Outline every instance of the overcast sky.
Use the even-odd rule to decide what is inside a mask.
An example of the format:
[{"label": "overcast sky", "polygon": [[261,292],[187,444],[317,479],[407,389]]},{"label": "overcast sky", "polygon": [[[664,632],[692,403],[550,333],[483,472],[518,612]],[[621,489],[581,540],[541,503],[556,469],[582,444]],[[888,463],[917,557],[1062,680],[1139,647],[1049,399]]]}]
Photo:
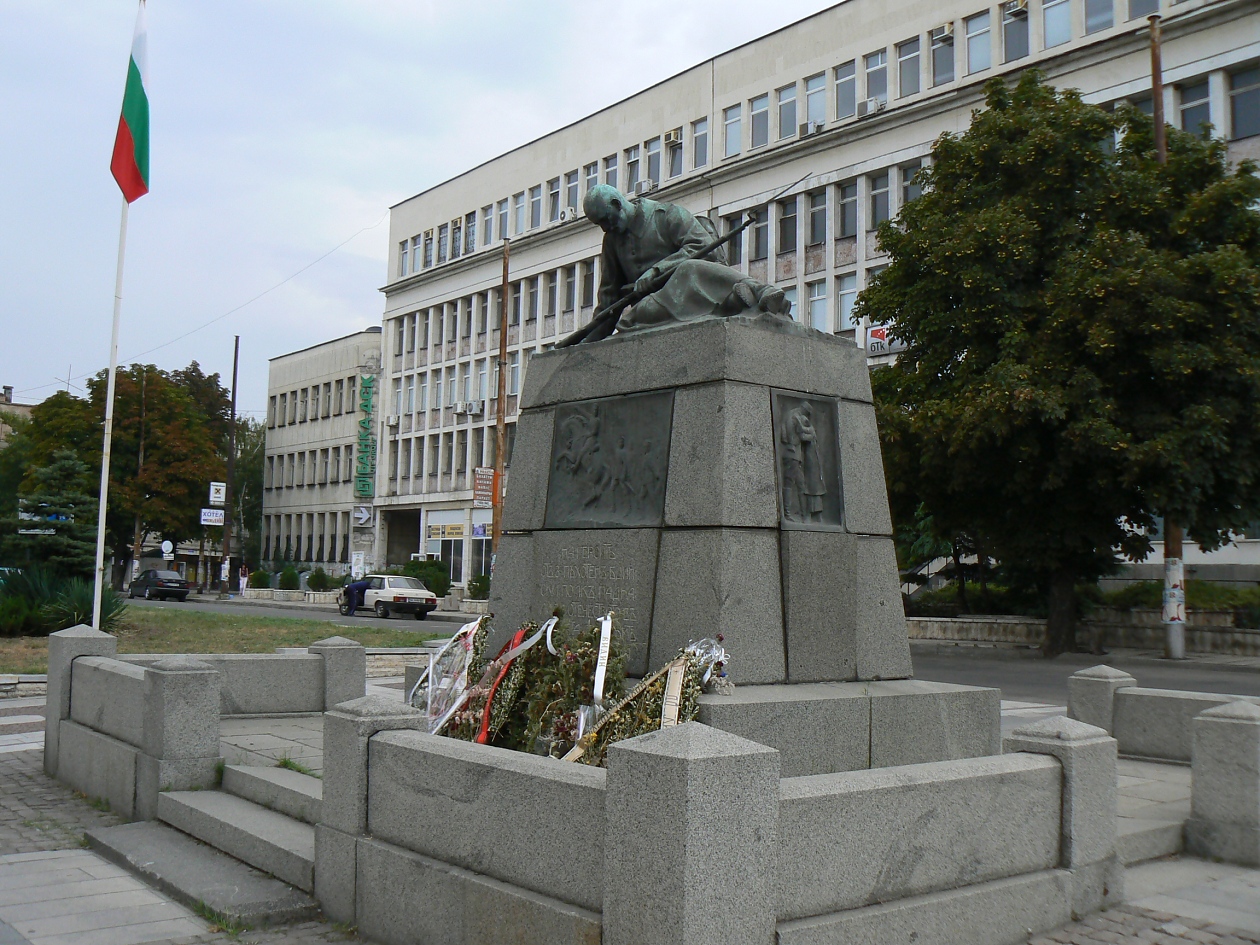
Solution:
[{"label": "overcast sky", "polygon": [[[444,0],[149,0],[149,92],[151,111],[151,193],[131,206],[120,349],[121,364],[142,360],[172,370],[194,360],[230,379],[232,334],[242,335],[240,410],[259,413],[265,402],[267,358],[381,322],[389,205],[725,50],[831,5],[831,0],[638,0],[633,4],[570,0]],[[84,377],[107,366],[120,196],[108,170],[136,9],[135,0],[0,0],[0,105],[8,145],[0,149],[0,384],[15,386],[18,402],[37,402],[63,385],[68,370],[76,393]],[[207,328],[188,334],[292,276],[291,280]]]}]

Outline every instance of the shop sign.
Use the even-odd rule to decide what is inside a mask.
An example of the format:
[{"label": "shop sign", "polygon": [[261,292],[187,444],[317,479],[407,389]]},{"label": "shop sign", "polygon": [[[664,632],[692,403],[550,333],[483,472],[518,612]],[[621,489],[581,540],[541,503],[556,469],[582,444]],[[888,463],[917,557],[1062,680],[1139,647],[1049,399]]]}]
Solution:
[{"label": "shop sign", "polygon": [[872,326],[867,329],[867,356],[883,355],[905,350],[907,346],[905,342],[891,335],[886,326]]},{"label": "shop sign", "polygon": [[373,430],[373,420],[376,376],[369,374],[361,374],[360,379],[359,400],[360,414],[354,492],[355,497],[373,498],[376,467],[377,442]]},{"label": "shop sign", "polygon": [[475,467],[473,477],[473,508],[488,509],[493,507],[495,472],[493,467]]},{"label": "shop sign", "polygon": [[200,511],[200,525],[223,526],[225,519],[225,514],[223,508],[202,508]]},{"label": "shop sign", "polygon": [[226,482],[215,482],[211,481],[209,491],[209,505],[219,507],[224,506],[226,501]]},{"label": "shop sign", "polygon": [[465,527],[463,523],[443,525],[433,524],[428,525],[426,531],[426,540],[460,539],[465,537]]}]

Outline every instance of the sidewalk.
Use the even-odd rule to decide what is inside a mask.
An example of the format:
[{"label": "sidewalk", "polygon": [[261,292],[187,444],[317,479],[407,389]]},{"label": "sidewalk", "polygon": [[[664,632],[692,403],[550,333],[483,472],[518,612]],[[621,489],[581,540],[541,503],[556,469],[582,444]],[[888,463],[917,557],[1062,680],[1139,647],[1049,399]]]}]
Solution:
[{"label": "sidewalk", "polygon": [[[186,598],[190,602],[224,604],[238,604],[244,606],[314,613],[339,614],[336,604],[330,604],[299,602],[281,602],[269,600],[247,600],[235,595],[226,600],[220,600],[217,595],[208,593],[204,595],[193,593]],[[475,619],[479,615],[455,611],[437,610],[429,613],[427,619],[463,624]]]}]

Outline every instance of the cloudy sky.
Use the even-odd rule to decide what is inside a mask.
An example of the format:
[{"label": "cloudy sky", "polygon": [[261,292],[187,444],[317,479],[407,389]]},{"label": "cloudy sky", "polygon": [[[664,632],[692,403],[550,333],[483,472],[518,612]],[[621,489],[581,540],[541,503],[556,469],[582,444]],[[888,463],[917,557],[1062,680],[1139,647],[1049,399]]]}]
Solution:
[{"label": "cloudy sky", "polygon": [[[594,0],[249,0],[149,0],[149,85],[152,121],[151,193],[131,206],[119,357],[175,369],[194,359],[230,378],[232,334],[242,335],[240,410],[258,412],[265,402],[267,358],[381,322],[389,205],[720,52],[828,6],[832,0],[640,0],[630,6]],[[70,381],[73,391],[107,362],[120,196],[108,170],[136,8],[134,0],[0,0],[0,105],[9,145],[0,150],[0,383],[16,387],[18,402],[36,402]]]}]

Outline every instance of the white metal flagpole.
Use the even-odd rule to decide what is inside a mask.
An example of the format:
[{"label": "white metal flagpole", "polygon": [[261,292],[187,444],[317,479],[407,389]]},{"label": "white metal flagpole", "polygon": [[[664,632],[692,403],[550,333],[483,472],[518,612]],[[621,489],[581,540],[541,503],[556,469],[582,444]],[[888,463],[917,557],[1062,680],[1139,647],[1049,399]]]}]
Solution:
[{"label": "white metal flagpole", "polygon": [[118,353],[120,318],[129,203],[124,196],[121,215],[112,326],[110,358],[105,411],[96,550],[96,576],[94,590],[92,625],[94,629],[100,630],[103,592],[107,578],[105,556],[106,520],[114,406]]}]

